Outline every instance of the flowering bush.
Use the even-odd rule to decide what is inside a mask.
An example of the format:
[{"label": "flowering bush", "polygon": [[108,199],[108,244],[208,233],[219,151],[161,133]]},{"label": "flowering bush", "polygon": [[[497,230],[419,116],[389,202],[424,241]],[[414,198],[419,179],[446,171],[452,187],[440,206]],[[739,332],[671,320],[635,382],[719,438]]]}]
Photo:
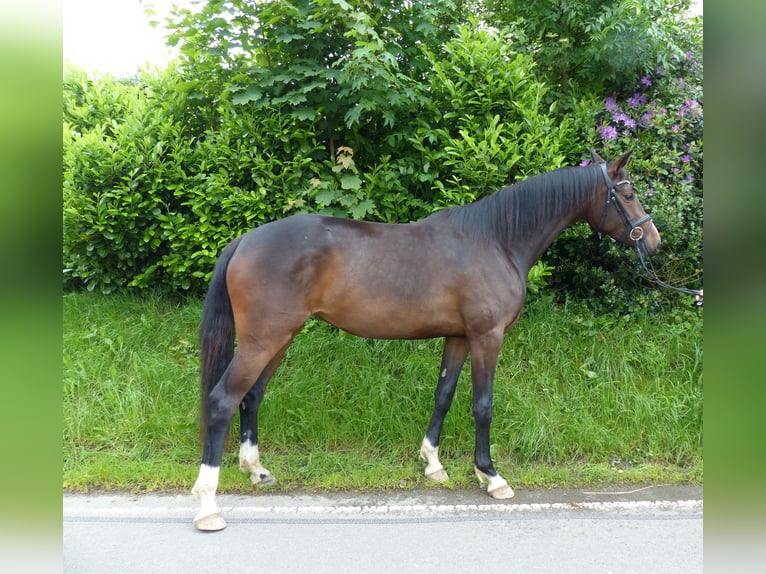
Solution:
[{"label": "flowering bush", "polygon": [[[629,169],[634,185],[647,212],[651,213],[663,239],[661,252],[648,262],[657,276],[673,285],[700,288],[702,283],[703,163],[703,114],[702,63],[696,53],[690,51],[675,60],[672,74],[660,66],[639,78],[635,90],[605,98],[602,111],[589,138],[611,158],[630,150],[634,152]],[[636,280],[641,271],[638,263],[625,256],[623,247],[613,242],[598,243],[597,238],[590,237],[591,245],[576,250],[567,240],[589,235],[589,231],[576,228],[564,234],[551,251],[557,268],[563,269],[558,284],[570,293],[574,289],[578,295],[593,297],[595,289],[607,293],[606,302],[611,309],[628,310],[638,302],[657,304],[664,298],[678,300],[679,294],[646,289],[648,283]]]},{"label": "flowering bush", "polygon": [[[683,60],[679,62],[678,73],[670,77],[661,66],[656,69],[653,76],[648,74],[640,79],[640,89],[620,103],[615,97],[607,97],[604,103],[604,112],[597,130],[605,148],[629,147],[635,151],[635,157],[639,162],[644,179],[655,179],[677,193],[698,191],[701,198],[702,148],[703,108],[702,103],[701,64],[692,52],[687,52]],[[647,180],[648,197],[652,197],[657,187]]]}]

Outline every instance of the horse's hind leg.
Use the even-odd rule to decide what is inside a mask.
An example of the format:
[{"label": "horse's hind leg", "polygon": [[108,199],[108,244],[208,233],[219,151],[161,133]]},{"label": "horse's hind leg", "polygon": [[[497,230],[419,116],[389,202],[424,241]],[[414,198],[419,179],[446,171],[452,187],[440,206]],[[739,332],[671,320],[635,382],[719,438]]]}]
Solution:
[{"label": "horse's hind leg", "polygon": [[193,495],[200,501],[200,510],[193,520],[199,530],[222,530],[226,525],[215,502],[215,497],[227,431],[240,403],[258,378],[254,373],[262,373],[275,355],[275,351],[269,351],[264,348],[246,352],[240,347],[225,372],[208,397],[208,402],[202,463],[198,477],[192,490]]},{"label": "horse's hind leg", "polygon": [[448,475],[444,469],[438,457],[438,447],[444,420],[453,400],[457,382],[469,349],[466,339],[460,338],[446,338],[438,382],[436,387],[434,407],[431,419],[420,449],[420,457],[427,462],[425,473],[426,477],[436,482],[444,482],[448,480]]},{"label": "horse's hind leg", "polygon": [[240,470],[250,473],[250,479],[253,484],[268,485],[273,483],[274,479],[271,473],[261,465],[259,453],[258,426],[258,411],[267,385],[285,354],[290,344],[289,341],[272,359],[258,378],[255,384],[247,393],[240,406],[240,438],[239,465]]}]

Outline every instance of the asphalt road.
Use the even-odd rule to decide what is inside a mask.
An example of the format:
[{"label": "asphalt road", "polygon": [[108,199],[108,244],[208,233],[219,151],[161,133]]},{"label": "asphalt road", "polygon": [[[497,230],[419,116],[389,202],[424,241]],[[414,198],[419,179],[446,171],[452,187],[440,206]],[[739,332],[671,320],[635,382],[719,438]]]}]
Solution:
[{"label": "asphalt road", "polygon": [[196,573],[209,572],[270,573],[391,573],[513,572],[526,573],[702,573],[702,489],[697,487],[650,487],[631,492],[519,491],[511,501],[495,502],[482,491],[452,491],[437,489],[419,492],[371,493],[333,495],[299,494],[264,494],[256,491],[252,496],[218,496],[228,527],[218,533],[198,533],[191,523],[197,507],[191,496],[65,496],[63,507],[63,555],[64,573]]}]

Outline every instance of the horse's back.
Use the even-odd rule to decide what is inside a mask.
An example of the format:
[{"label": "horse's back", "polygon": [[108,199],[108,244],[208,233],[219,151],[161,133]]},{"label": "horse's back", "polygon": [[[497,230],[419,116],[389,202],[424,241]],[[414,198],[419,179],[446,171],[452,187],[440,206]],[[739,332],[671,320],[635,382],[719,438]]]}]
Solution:
[{"label": "horse's back", "polygon": [[[277,311],[284,314],[306,317],[314,314],[343,329],[362,336],[377,338],[414,338],[465,334],[467,308],[473,300],[487,302],[496,292],[505,299],[507,291],[507,270],[491,249],[463,240],[443,229],[425,222],[410,224],[388,224],[364,222],[316,215],[297,215],[272,222],[255,229],[244,236],[230,265],[227,277],[232,298],[242,297],[249,307],[257,306],[262,314]],[[503,301],[501,307],[513,305],[513,301]]]},{"label": "horse's back", "polygon": [[301,279],[303,271],[311,269],[354,274],[357,280],[362,280],[377,270],[391,272],[393,264],[409,266],[418,256],[411,251],[428,242],[428,233],[411,224],[391,224],[367,222],[313,214],[301,214],[270,222],[251,231],[243,236],[231,265],[243,265],[258,268],[259,273],[288,273],[292,282]]}]

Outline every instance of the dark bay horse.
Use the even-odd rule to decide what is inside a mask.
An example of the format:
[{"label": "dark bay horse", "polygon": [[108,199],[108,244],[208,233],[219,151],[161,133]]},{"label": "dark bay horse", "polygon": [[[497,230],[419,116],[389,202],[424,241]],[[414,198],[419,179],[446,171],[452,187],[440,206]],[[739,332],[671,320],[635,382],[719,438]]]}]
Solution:
[{"label": "dark bay horse", "polygon": [[200,471],[192,492],[202,505],[193,523],[201,530],[220,530],[226,525],[214,500],[227,431],[236,412],[240,410],[240,466],[255,484],[274,481],[259,459],[257,416],[266,385],[296,334],[312,314],[357,336],[383,339],[446,338],[432,416],[420,449],[427,478],[441,482],[449,478],[438,458],[439,438],[446,413],[451,405],[460,371],[470,352],[475,430],[475,473],[492,497],[505,500],[515,493],[494,468],[490,455],[493,379],[504,335],[518,320],[524,303],[528,271],[564,228],[579,220],[650,257],[659,249],[660,235],[637,198],[625,170],[630,153],[609,165],[592,150],[594,164],[584,167],[569,167],[532,177],[468,205],[451,207],[411,224],[381,224],[315,215],[296,215],[261,226],[231,242],[218,258],[205,301],[200,332],[202,425],[204,448]]}]

